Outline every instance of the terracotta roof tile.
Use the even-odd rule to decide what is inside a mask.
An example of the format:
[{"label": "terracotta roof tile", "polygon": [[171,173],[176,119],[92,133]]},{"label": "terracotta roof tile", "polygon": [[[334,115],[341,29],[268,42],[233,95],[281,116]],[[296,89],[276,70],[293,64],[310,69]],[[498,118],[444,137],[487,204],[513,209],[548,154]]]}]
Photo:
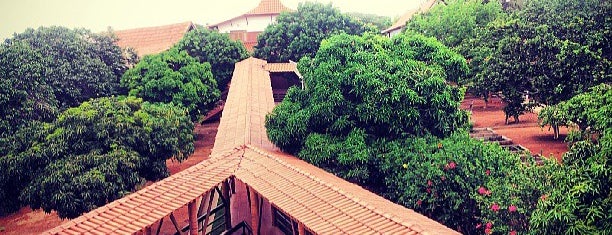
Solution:
[{"label": "terracotta roof tile", "polygon": [[266,63],[264,60],[250,58],[236,63],[227,99],[220,123],[212,152],[213,157],[217,153],[221,153],[242,145],[249,144],[268,149],[275,149],[273,145],[267,137],[265,129],[265,115],[274,109],[274,103],[269,73],[263,69]]},{"label": "terracotta roof tile", "polygon": [[291,11],[293,10],[283,5],[280,0],[261,0],[261,1],[258,6],[244,14],[246,15],[267,14],[279,14],[284,11]]},{"label": "terracotta roof tile", "polygon": [[146,55],[158,53],[166,50],[170,48],[180,40],[190,30],[194,27],[192,22],[185,22],[176,24],[152,27],[132,29],[114,31],[118,38],[117,45],[120,47],[125,48],[130,47],[136,50],[139,57]]},{"label": "terracotta roof tile", "polygon": [[291,62],[287,63],[267,63],[264,68],[266,70],[270,72],[293,72],[297,71],[297,63]]}]

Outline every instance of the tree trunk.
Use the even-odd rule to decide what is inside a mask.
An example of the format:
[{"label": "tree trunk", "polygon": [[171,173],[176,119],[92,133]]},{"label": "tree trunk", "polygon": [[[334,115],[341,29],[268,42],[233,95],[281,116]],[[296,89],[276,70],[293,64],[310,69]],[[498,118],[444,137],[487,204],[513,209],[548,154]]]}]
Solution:
[{"label": "tree trunk", "polygon": [[559,137],[559,127],[558,125],[554,125],[552,126],[554,133],[554,138],[556,141]]}]

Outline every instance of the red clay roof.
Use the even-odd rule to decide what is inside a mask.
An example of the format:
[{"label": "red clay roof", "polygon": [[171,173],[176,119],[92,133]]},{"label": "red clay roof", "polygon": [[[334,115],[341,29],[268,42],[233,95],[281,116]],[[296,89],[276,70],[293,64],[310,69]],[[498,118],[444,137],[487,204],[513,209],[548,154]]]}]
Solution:
[{"label": "red clay roof", "polygon": [[235,150],[213,159],[209,159],[203,162],[142,189],[125,197],[112,202],[45,232],[45,234],[82,234],[86,233],[97,234],[133,234],[156,222],[200,196],[206,193],[233,174],[240,160],[241,151]]},{"label": "red clay roof", "polygon": [[257,7],[256,7],[244,14],[246,15],[250,15],[271,14],[279,14],[284,11],[291,11],[293,10],[283,5],[280,1],[281,0],[262,0]]},{"label": "red clay roof", "polygon": [[266,135],[264,123],[266,114],[272,109],[273,104],[269,73],[264,69],[266,61],[250,58],[236,64],[227,100],[215,142],[212,154],[210,158],[186,170],[95,210],[46,232],[48,234],[101,233],[135,233],[163,218],[178,209],[208,192],[221,182],[232,176],[250,186],[263,197],[316,234],[458,234],[458,233],[420,214],[396,204],[294,157],[280,152],[270,143]]},{"label": "red clay roof", "polygon": [[287,11],[292,11],[294,10],[285,6],[278,0],[261,0],[261,2],[253,9],[243,14],[216,24],[209,25],[208,28],[214,28],[219,25],[233,20],[239,18],[247,16],[258,15],[278,15],[282,12]]},{"label": "red clay roof", "polygon": [[383,31],[381,33],[385,33],[404,27],[409,20],[416,14],[425,12],[432,8],[438,1],[439,0],[427,0],[427,1],[420,5],[421,6],[417,9],[413,9],[409,10],[403,15],[391,26]]},{"label": "red clay roof", "polygon": [[185,22],[176,24],[152,27],[151,27],[114,31],[120,41],[116,42],[118,46],[124,48],[130,47],[136,50],[139,57],[146,55],[158,53],[166,50],[170,48],[180,40],[190,30],[194,27],[193,22]]},{"label": "red clay roof", "polygon": [[268,140],[265,128],[265,115],[274,109],[274,103],[269,73],[263,69],[266,61],[254,58],[249,58],[240,62],[236,63],[228,95],[221,118],[217,134],[212,152],[212,155],[225,152],[241,145],[249,144],[271,150],[275,149],[274,145]]},{"label": "red clay roof", "polygon": [[273,72],[296,72],[297,70],[297,63],[291,62],[287,63],[267,63],[264,68],[266,71]]}]

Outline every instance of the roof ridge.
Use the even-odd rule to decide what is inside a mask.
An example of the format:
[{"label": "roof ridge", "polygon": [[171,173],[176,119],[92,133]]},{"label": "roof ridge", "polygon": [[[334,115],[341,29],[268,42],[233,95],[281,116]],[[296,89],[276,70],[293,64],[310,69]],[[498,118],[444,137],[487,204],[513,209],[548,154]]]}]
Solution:
[{"label": "roof ridge", "polygon": [[[382,211],[377,207],[371,204],[366,203],[365,201],[356,195],[346,192],[333,184],[322,179],[314,175],[310,174],[275,156],[271,153],[267,151],[263,150],[251,145],[246,145],[246,147],[259,154],[267,157],[277,162],[282,165],[291,169],[300,174],[312,179],[319,184],[328,188],[344,196],[348,199],[369,210],[404,227],[412,229],[414,227],[416,227],[423,231],[426,230],[422,228],[422,227],[415,223],[398,219]],[[356,218],[351,215],[348,215],[354,218]],[[377,196],[379,195],[373,194]],[[364,225],[368,227],[370,226]]]}]

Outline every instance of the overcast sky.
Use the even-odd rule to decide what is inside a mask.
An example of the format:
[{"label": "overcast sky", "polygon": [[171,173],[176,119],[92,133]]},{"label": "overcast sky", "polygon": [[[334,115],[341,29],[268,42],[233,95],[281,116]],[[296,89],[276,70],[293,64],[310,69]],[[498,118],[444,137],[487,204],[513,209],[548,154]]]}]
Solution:
[{"label": "overcast sky", "polygon": [[[0,39],[11,37],[15,32],[19,33],[28,28],[37,28],[41,26],[62,25],[70,28],[81,27],[86,28],[96,32],[103,31],[109,26],[116,30],[170,24],[191,21],[198,24],[217,23],[242,14],[256,6],[260,0],[131,0],[0,0]],[[422,0],[317,0],[322,3],[331,3],[343,12],[356,12],[369,13],[393,17],[401,15],[410,9],[417,8]],[[296,9],[299,3],[306,0],[281,0],[285,6]]]}]

